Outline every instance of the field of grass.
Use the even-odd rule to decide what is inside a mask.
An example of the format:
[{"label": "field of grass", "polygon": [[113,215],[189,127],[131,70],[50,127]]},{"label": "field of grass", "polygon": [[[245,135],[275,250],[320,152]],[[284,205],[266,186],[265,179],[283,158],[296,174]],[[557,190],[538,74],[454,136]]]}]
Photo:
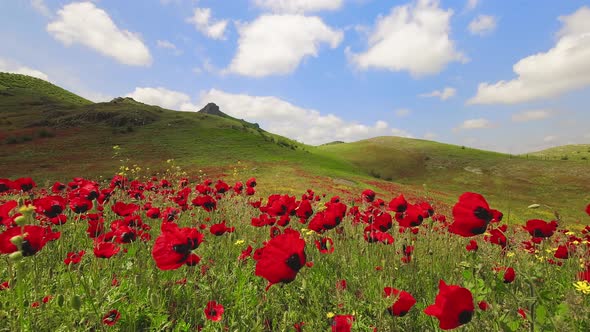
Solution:
[{"label": "field of grass", "polygon": [[[446,213],[446,222],[438,208],[419,225],[409,228],[401,227],[402,214],[391,223],[370,224],[371,219],[393,214],[388,208],[392,195],[376,195],[386,204],[370,203],[357,191],[340,198],[348,213],[334,228],[324,228],[330,217],[321,214],[332,209],[330,192],[300,192],[297,196],[274,199],[261,194],[267,183],[257,179],[256,192],[249,195],[216,189],[217,181],[208,186],[201,179],[186,186],[186,200],[170,198],[180,197],[182,170],[176,170],[160,178],[140,178],[134,183],[123,181],[119,185],[80,179],[63,190],[36,188],[28,192],[5,192],[0,199],[4,225],[19,224],[14,227],[0,227],[0,331],[221,331],[425,331],[438,331],[440,327],[460,327],[462,331],[587,331],[590,327],[590,264],[588,252],[589,230],[570,232],[562,225],[548,238],[535,245],[523,224],[505,226],[492,222],[485,233],[466,237],[451,233],[451,222],[458,223],[461,217]],[[216,200],[216,207],[209,212],[194,203],[194,198],[207,196]],[[305,199],[310,202],[311,212],[306,220],[295,215]],[[397,296],[385,296],[388,286],[408,292],[402,303]],[[245,184],[248,176],[231,174],[224,179],[231,186],[239,179]],[[30,198],[37,208],[28,210],[15,202]],[[445,308],[436,318],[428,308],[436,303]],[[197,247],[187,248],[186,240],[203,236]],[[211,300],[222,306],[213,313],[204,311]],[[265,224],[254,223],[262,214],[273,220]],[[425,202],[427,196],[408,200],[410,205]],[[200,183],[209,190],[200,195],[194,188]],[[92,201],[92,209],[75,211],[76,206],[83,206]],[[440,280],[455,288],[439,291]],[[92,190],[104,193],[97,199],[91,199]],[[161,185],[161,179],[170,180],[168,188]],[[489,199],[490,208],[496,208],[496,201]],[[253,207],[254,202],[262,202],[261,208]],[[64,201],[55,203],[56,196],[63,197]],[[179,209],[172,215],[165,209]],[[444,307],[444,298],[452,304]]]},{"label": "field of grass", "polygon": [[536,152],[525,154],[525,156],[542,159],[559,160],[579,160],[586,161],[590,162],[590,144],[574,144],[570,145],[559,146]]}]

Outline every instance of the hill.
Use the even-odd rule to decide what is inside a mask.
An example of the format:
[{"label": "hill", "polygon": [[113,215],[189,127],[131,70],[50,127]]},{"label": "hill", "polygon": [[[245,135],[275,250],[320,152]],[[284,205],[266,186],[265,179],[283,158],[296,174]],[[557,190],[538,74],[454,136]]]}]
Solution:
[{"label": "hill", "polygon": [[534,157],[542,159],[565,160],[585,160],[590,161],[590,144],[574,144],[570,145],[567,145],[555,147],[539,151],[526,154],[530,157]]},{"label": "hill", "polygon": [[[0,178],[9,177],[31,176],[41,183],[45,180],[69,180],[75,176],[110,177],[121,168],[147,175],[176,171],[176,166],[196,176],[255,176],[272,191],[299,193],[308,188],[343,194],[356,193],[361,189],[371,188],[390,197],[401,192],[412,198],[427,197],[447,214],[461,192],[470,191],[482,193],[497,208],[510,215],[512,223],[530,217],[550,219],[556,209],[571,223],[583,218],[583,209],[590,199],[590,175],[588,163],[581,161],[541,160],[472,149],[429,141],[391,137],[382,137],[351,143],[340,142],[316,147],[303,144],[265,131],[254,124],[227,116],[205,112],[180,112],[144,104],[129,98],[117,98],[107,103],[93,103],[44,81],[21,75],[1,73],[0,78]],[[543,204],[542,209],[530,210],[525,207],[534,203]]]}]

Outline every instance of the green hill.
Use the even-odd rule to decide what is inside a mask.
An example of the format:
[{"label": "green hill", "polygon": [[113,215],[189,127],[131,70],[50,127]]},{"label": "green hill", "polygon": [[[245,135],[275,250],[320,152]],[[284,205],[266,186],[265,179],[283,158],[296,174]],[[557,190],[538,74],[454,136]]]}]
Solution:
[{"label": "green hill", "polygon": [[590,144],[574,144],[570,145],[567,145],[555,147],[539,151],[526,154],[530,157],[535,157],[541,159],[566,160],[583,160],[590,161]]},{"label": "green hill", "polygon": [[[522,156],[513,156],[429,141],[394,137],[381,137],[350,143],[329,144],[313,147],[264,131],[255,124],[225,116],[198,112],[178,112],[144,104],[129,98],[117,98],[107,103],[93,103],[42,80],[21,75],[0,73],[0,178],[9,177],[31,176],[41,183],[45,180],[68,180],[75,176],[110,177],[122,167],[133,169],[136,164],[145,175],[169,171],[172,163],[193,174],[215,177],[223,175],[230,177],[255,176],[272,191],[298,193],[308,188],[323,190],[329,193],[355,194],[368,187],[391,196],[400,192],[414,198],[428,196],[446,214],[461,193],[468,191],[480,192],[497,208],[511,215],[511,222],[521,222],[526,218],[553,218],[553,210],[559,211],[570,224],[585,219],[583,209],[590,200],[590,164],[582,160],[543,160]],[[528,210],[527,206],[534,203],[543,204],[539,210]]]}]

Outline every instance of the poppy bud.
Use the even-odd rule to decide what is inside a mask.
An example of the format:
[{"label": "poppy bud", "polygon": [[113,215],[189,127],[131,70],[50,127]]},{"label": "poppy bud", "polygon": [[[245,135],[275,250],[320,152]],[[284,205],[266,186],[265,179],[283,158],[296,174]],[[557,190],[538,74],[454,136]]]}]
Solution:
[{"label": "poppy bud", "polygon": [[9,255],[9,259],[13,261],[18,261],[22,259],[23,257],[23,255],[21,251],[17,251],[10,254]]},{"label": "poppy bud", "polygon": [[76,295],[73,295],[71,299],[71,307],[75,310],[79,311],[81,307],[81,300],[80,296]]},{"label": "poppy bud", "polygon": [[23,242],[24,238],[22,235],[17,235],[10,238],[10,242],[17,247],[20,248]]},{"label": "poppy bud", "polygon": [[61,294],[59,294],[57,298],[57,303],[59,307],[62,307],[64,303],[64,296]]},{"label": "poppy bud", "polygon": [[14,220],[14,221],[17,225],[22,226],[24,225],[26,221],[26,217],[23,215],[19,216],[17,216]]}]

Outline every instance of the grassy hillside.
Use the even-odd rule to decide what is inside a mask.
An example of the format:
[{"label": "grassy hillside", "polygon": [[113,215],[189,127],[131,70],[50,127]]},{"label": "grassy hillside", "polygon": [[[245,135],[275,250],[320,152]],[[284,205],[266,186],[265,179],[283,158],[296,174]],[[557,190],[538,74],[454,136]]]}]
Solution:
[{"label": "grassy hillside", "polygon": [[[268,132],[242,120],[201,113],[173,111],[141,103],[129,98],[118,98],[108,103],[92,103],[44,81],[21,75],[1,73],[0,81],[0,178],[31,176],[41,183],[45,180],[68,180],[75,176],[110,177],[122,166],[133,169],[136,164],[144,175],[167,171],[171,165],[168,159],[191,174],[255,176],[271,190],[296,193],[309,188],[344,194],[369,187],[387,195],[385,199],[402,192],[411,197],[428,197],[447,213],[459,195],[466,191],[480,192],[515,221],[521,221],[526,218],[552,218],[554,209],[558,211],[572,224],[583,217],[583,209],[590,200],[590,165],[585,161],[540,160],[536,158],[517,157],[429,141],[389,137],[382,137],[351,143],[329,144],[317,147],[308,146]],[[525,207],[534,203],[543,204],[542,209],[530,210]]]},{"label": "grassy hillside", "polygon": [[[580,219],[584,217],[583,208],[590,200],[590,164],[584,161],[537,160],[428,141],[395,137],[378,137],[372,139],[351,143],[322,146],[318,148],[327,155],[342,157],[356,167],[378,178],[415,186],[424,185],[428,188],[446,193],[459,193],[465,191],[479,192],[498,204],[503,211],[512,211],[522,218],[535,217],[551,218],[554,209],[571,219]],[[543,204],[544,211],[526,209],[532,203]],[[565,207],[577,207],[576,212]],[[450,196],[450,202],[456,197]]]},{"label": "grassy hillside", "polygon": [[531,157],[535,157],[541,159],[564,160],[581,160],[590,161],[590,144],[575,144],[571,145],[567,145],[555,147],[531,153],[525,154]]}]

